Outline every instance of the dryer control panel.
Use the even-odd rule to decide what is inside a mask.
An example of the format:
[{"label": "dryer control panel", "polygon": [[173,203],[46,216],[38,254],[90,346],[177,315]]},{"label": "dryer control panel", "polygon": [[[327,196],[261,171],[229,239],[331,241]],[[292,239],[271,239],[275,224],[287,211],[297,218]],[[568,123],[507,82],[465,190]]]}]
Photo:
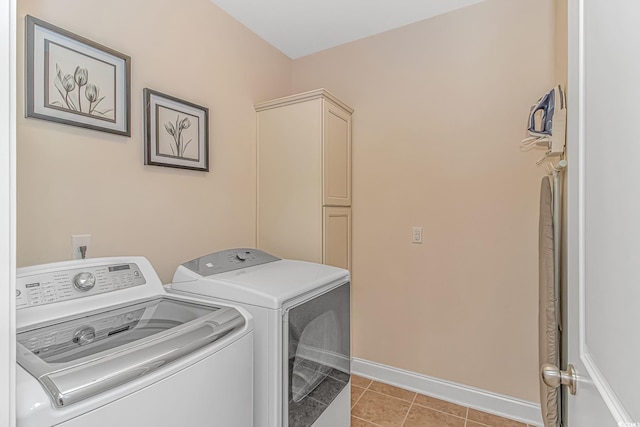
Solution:
[{"label": "dryer control panel", "polygon": [[237,248],[209,254],[182,264],[186,268],[202,276],[207,276],[259,265],[279,260],[281,259],[262,251],[256,249],[242,248]]},{"label": "dryer control panel", "polygon": [[90,267],[83,267],[23,276],[18,276],[16,286],[16,308],[21,308],[41,305],[119,290],[145,284],[146,280],[137,264],[133,263],[124,263],[122,264],[103,265]]}]

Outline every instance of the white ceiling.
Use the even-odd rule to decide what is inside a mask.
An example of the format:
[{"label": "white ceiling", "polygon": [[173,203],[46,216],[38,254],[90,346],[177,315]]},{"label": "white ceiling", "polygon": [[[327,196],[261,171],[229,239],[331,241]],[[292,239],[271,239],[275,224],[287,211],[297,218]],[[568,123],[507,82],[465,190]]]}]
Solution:
[{"label": "white ceiling", "polygon": [[293,59],[419,21],[482,1],[483,0],[211,0],[217,5],[269,43]]}]

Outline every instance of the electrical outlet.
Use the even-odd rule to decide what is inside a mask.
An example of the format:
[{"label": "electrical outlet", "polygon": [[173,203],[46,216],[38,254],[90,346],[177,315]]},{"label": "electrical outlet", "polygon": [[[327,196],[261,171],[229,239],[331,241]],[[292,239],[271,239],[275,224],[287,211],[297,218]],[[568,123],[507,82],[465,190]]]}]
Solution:
[{"label": "electrical outlet", "polygon": [[91,234],[86,234],[84,235],[72,235],[72,259],[81,259],[83,258],[82,254],[81,247],[86,247],[84,258],[89,258],[91,250]]},{"label": "electrical outlet", "polygon": [[422,243],[423,241],[423,228],[421,227],[413,227],[412,230],[412,243]]}]

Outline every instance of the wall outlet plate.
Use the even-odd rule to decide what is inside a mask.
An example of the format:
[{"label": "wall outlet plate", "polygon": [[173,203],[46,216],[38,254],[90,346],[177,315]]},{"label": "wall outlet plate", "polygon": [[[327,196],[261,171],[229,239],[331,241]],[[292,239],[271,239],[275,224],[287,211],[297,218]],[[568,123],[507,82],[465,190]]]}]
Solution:
[{"label": "wall outlet plate", "polygon": [[423,241],[423,228],[421,227],[413,227],[412,230],[412,243],[422,243]]},{"label": "wall outlet plate", "polygon": [[80,251],[81,246],[86,248],[85,253],[85,258],[90,258],[91,238],[91,234],[85,234],[83,235],[72,235],[72,243],[71,241],[72,250],[71,259],[83,259],[81,249]]}]

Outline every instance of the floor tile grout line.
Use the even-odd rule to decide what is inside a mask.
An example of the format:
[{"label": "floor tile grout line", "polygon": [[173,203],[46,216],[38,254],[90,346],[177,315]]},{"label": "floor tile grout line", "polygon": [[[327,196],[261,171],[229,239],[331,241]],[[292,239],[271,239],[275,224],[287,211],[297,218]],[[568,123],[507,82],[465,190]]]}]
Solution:
[{"label": "floor tile grout line", "polygon": [[492,427],[491,425],[483,423],[478,421],[472,420],[470,420],[467,418],[468,421],[471,421],[480,426],[485,427]]},{"label": "floor tile grout line", "polygon": [[[415,398],[414,401],[414,405],[424,408],[428,409],[451,416],[462,419],[467,419],[468,409],[467,407],[463,407],[466,411],[465,415],[463,416],[458,415],[447,411],[438,409],[433,407],[418,403],[415,403]],[[442,402],[446,402],[448,401],[444,401]],[[449,402],[447,403],[451,403],[453,402]],[[460,406],[462,405],[457,405]]]},{"label": "floor tile grout line", "polygon": [[381,392],[372,389],[368,389],[364,391],[369,391],[383,396],[388,397],[392,399],[411,404],[412,403],[408,400],[404,399],[394,396]]},{"label": "floor tile grout line", "polygon": [[417,406],[431,410],[458,418],[466,420],[468,414],[469,408],[464,406],[460,405],[440,399],[436,399],[448,403],[461,407],[465,409],[465,415],[461,416],[445,410],[438,409],[434,407],[419,403],[416,403],[417,397],[420,393],[415,392],[416,394],[413,399],[412,406],[416,405]]},{"label": "floor tile grout line", "polygon": [[[351,409],[353,409],[360,400],[361,400],[365,393],[369,388],[369,387],[373,382],[373,380],[369,379],[370,382],[369,383],[366,387],[359,387],[364,389],[362,393],[355,402],[351,405]],[[355,386],[358,387],[360,386]],[[362,378],[364,378],[363,376]]]},{"label": "floor tile grout line", "polygon": [[415,401],[417,397],[417,393],[414,393],[414,396],[407,411],[403,420],[401,424],[401,427],[405,424],[409,414],[410,413]]},{"label": "floor tile grout line", "polygon": [[352,415],[352,417],[361,421],[363,421],[367,423],[371,424],[377,427],[382,427],[381,425],[371,421],[355,416]]},{"label": "floor tile grout line", "polygon": [[416,398],[418,393],[414,391],[405,389],[394,385],[377,381],[373,380],[370,385],[371,386],[374,382],[378,382],[378,384],[388,385],[389,386],[413,393],[414,395],[411,401],[411,402],[409,400],[399,397],[380,391],[369,388],[371,387],[366,388],[370,391],[386,396],[396,399],[411,403],[413,403],[414,402]]},{"label": "floor tile grout line", "polygon": [[353,409],[362,398],[367,390],[368,389],[364,389],[363,391],[353,404],[351,407]]}]

